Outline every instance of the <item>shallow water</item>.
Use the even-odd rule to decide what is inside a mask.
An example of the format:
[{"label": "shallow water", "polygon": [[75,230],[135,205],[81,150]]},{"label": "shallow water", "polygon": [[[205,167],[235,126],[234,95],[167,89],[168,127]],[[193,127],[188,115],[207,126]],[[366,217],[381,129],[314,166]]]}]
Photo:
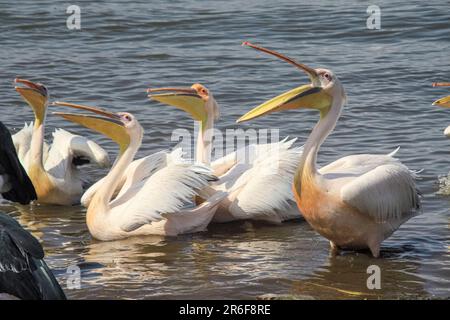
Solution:
[{"label": "shallow water", "polygon": [[[192,122],[182,112],[148,101],[145,92],[146,86],[187,85],[200,81],[211,89],[222,108],[222,117],[217,126],[221,129],[238,127],[233,123],[239,116],[264,100],[307,81],[306,77],[287,64],[240,46],[243,40],[253,41],[278,50],[315,67],[321,66],[333,69],[345,86],[349,100],[335,131],[326,141],[320,152],[319,163],[325,164],[342,156],[355,153],[387,153],[401,145],[398,157],[413,170],[423,169],[418,185],[423,195],[423,214],[412,219],[382,245],[382,259],[373,259],[366,253],[349,252],[335,257],[330,255],[328,242],[316,233],[304,222],[292,222],[277,226],[245,222],[211,226],[208,232],[171,238],[149,237],[102,243],[91,239],[84,221],[85,210],[80,207],[39,206],[35,207],[1,206],[42,241],[50,265],[65,288],[68,266],[77,265],[81,268],[81,289],[65,290],[69,298],[251,298],[268,295],[284,298],[443,298],[450,297],[450,197],[439,193],[439,178],[447,175],[450,168],[450,143],[441,133],[450,123],[450,111],[431,106],[432,101],[450,93],[446,88],[431,88],[432,81],[450,81],[450,3],[446,1],[378,1],[381,11],[381,30],[366,30],[367,4],[359,1],[316,1],[314,5],[296,1],[170,1],[96,2],[77,1],[82,11],[81,32],[66,29],[66,2],[27,1],[0,4],[1,121],[11,128],[21,128],[23,122],[32,120],[32,112],[13,89],[12,81],[16,75],[45,83],[54,99],[106,107],[116,111],[129,111],[137,115],[146,132],[139,156],[174,146],[170,139],[173,128],[192,128]],[[243,128],[279,128],[281,136],[299,137],[299,144],[303,143],[318,116],[312,112],[291,112],[272,115],[244,124]],[[49,115],[47,135],[56,126],[86,135],[101,143],[115,158],[116,148],[109,140]],[[368,290],[366,268],[373,264],[380,266],[382,273],[381,290]],[[85,171],[88,182],[92,183],[104,175],[106,171],[89,168]]]}]

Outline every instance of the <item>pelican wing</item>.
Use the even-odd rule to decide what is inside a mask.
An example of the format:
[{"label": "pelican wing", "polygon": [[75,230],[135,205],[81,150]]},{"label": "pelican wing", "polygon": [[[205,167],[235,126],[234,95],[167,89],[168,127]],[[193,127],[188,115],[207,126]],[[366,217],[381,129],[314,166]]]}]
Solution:
[{"label": "pelican wing", "polygon": [[294,174],[299,162],[303,148],[291,148],[296,139],[286,141],[286,139],[278,143],[254,145],[249,145],[246,150],[247,160],[244,160],[243,153],[238,151],[238,159],[236,165],[229,170],[226,174],[220,177],[219,183],[223,184],[225,190],[229,192],[231,197],[236,197],[229,208],[234,214],[243,218],[252,218],[258,216],[272,215],[278,211],[286,210],[292,203],[293,196],[291,188]]},{"label": "pelican wing", "polygon": [[37,198],[35,190],[26,172],[20,163],[10,134],[7,128],[0,122],[0,191],[5,199],[23,204],[27,204],[31,201]]},{"label": "pelican wing", "polygon": [[[111,203],[112,211],[122,230],[129,232],[134,230],[146,224],[163,219],[162,215],[179,211],[186,203],[191,202],[194,196],[197,195],[199,190],[207,186],[211,180],[216,179],[208,167],[201,165],[194,165],[181,158],[181,151],[176,150],[170,154],[158,153],[158,157],[141,162],[136,168],[135,173],[141,174],[144,179],[128,178],[123,187],[126,191],[121,191],[115,200]],[[150,171],[146,174],[139,173],[139,166]],[[153,166],[148,163],[153,162]]]},{"label": "pelican wing", "polygon": [[43,260],[44,252],[39,242],[29,232],[24,229],[12,218],[4,214],[0,214],[0,292],[5,292],[16,297],[23,299],[65,299],[65,295],[48,267]]},{"label": "pelican wing", "polygon": [[343,158],[320,170],[321,173],[336,180],[336,183],[341,183],[340,190],[340,194],[342,201],[357,209],[358,211],[371,217],[376,221],[380,223],[404,218],[412,215],[419,208],[420,202],[419,196],[415,186],[414,180],[415,176],[408,168],[390,155],[358,155]]},{"label": "pelican wing", "polygon": [[49,151],[48,157],[45,163],[45,169],[54,177],[59,178],[64,177],[69,170],[71,165],[80,165],[89,163],[93,163],[100,167],[107,167],[110,163],[108,155],[106,151],[93,141],[81,136],[70,133],[62,129],[56,129],[53,134],[53,143]]},{"label": "pelican wing", "polygon": [[[161,151],[134,161],[128,166],[121,178],[116,188],[114,197],[113,198],[118,200],[112,203],[113,205],[117,205],[128,199],[127,193],[135,194],[135,190],[128,191],[136,187],[141,182],[171,162],[182,161],[181,149],[177,149],[169,153],[165,151]],[[92,198],[103,183],[105,178],[102,178],[90,187],[83,195],[81,199],[81,204],[87,208]]]}]

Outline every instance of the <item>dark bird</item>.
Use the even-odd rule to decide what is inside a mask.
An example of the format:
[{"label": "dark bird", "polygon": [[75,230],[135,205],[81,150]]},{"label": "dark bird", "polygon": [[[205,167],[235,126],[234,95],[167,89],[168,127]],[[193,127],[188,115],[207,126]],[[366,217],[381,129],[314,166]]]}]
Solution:
[{"label": "dark bird", "polygon": [[1,196],[5,199],[23,204],[27,204],[38,198],[32,183],[23,167],[18,159],[17,155],[10,133],[6,127],[0,122],[0,190]]},{"label": "dark bird", "polygon": [[[55,278],[43,259],[44,251],[38,240],[22,227],[11,217],[0,212],[0,296],[6,294],[9,298],[13,297],[21,299],[65,299],[65,295]],[[19,161],[8,129],[0,121],[0,193],[4,199],[24,204],[29,203],[37,198],[33,185]]]}]

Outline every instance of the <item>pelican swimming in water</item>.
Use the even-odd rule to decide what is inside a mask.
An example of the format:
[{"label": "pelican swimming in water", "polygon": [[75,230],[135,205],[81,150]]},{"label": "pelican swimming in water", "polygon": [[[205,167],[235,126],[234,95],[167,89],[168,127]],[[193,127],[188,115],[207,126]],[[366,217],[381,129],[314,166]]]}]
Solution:
[{"label": "pelican swimming in water", "polygon": [[[450,96],[448,96],[439,99],[433,102],[433,106],[434,105],[442,107],[450,108]],[[433,83],[433,87],[450,87],[450,82],[435,82],[437,83]],[[444,131],[444,135],[448,138],[450,138],[450,126],[448,126]]]},{"label": "pelican swimming in water", "polygon": [[55,105],[65,106],[90,111],[96,115],[87,115],[59,112],[54,114],[98,132],[110,138],[119,145],[119,155],[108,175],[90,189],[90,197],[86,202],[88,206],[86,218],[89,231],[97,239],[107,241],[142,235],[166,235],[173,236],[184,233],[190,233],[205,230],[211,220],[220,201],[227,194],[219,191],[199,206],[191,208],[184,208],[185,204],[193,199],[201,189],[205,188],[214,177],[210,169],[202,165],[194,165],[182,159],[180,149],[169,153],[162,151],[135,161],[133,159],[141,144],[144,131],[138,121],[132,114],[124,112],[112,113],[101,109],[62,102],[54,102]]},{"label": "pelican swimming in water", "polygon": [[33,110],[35,117],[34,123],[27,125],[12,137],[20,160],[33,183],[40,203],[64,205],[70,205],[79,203],[83,190],[83,182],[80,176],[79,166],[89,163],[94,163],[103,168],[110,165],[108,154],[96,143],[81,136],[72,134],[62,129],[57,129],[53,134],[53,143],[50,148],[44,141],[46,115],[49,97],[48,91],[44,85],[21,79],[15,79],[15,83],[24,85],[15,87],[16,91],[20,94]]},{"label": "pelican swimming in water", "polygon": [[[0,212],[0,300],[5,298],[10,299],[14,298],[25,299],[65,299],[64,293],[43,259],[44,253],[41,245],[29,232],[24,229],[12,218]],[[10,133],[6,127],[0,122],[0,192],[2,197],[7,200],[16,202],[26,205],[37,198],[33,185],[28,177],[17,156]]]},{"label": "pelican swimming in water", "polygon": [[293,187],[297,203],[304,217],[315,230],[330,241],[333,251],[341,248],[356,249],[369,248],[374,258],[379,256],[381,242],[415,214],[420,204],[419,194],[415,186],[414,175],[406,166],[392,156],[396,152],[386,155],[365,154],[346,156],[319,169],[316,162],[319,148],[334,128],[346,101],[346,96],[343,86],[331,70],[310,68],[274,51],[244,42],[245,45],[275,56],[292,64],[309,75],[311,83],[286,92],[260,105],[241,117],[238,122],[247,121],[270,113],[291,109],[314,109],[320,111],[320,119],[305,143],[301,160],[295,175]]},{"label": "pelican swimming in water", "polygon": [[228,196],[222,202],[214,218],[214,222],[225,222],[243,219],[261,220],[278,223],[286,220],[300,218],[301,214],[296,207],[291,188],[294,173],[300,159],[301,148],[291,148],[296,139],[268,144],[251,144],[216,160],[211,162],[212,144],[212,137],[214,126],[214,121],[219,118],[219,106],[210,90],[200,84],[195,84],[190,87],[184,88],[156,88],[148,89],[149,97],[160,102],[177,107],[191,115],[193,119],[201,122],[196,147],[196,160],[212,168],[219,181],[212,183],[210,187],[212,192],[219,190],[227,192]]}]

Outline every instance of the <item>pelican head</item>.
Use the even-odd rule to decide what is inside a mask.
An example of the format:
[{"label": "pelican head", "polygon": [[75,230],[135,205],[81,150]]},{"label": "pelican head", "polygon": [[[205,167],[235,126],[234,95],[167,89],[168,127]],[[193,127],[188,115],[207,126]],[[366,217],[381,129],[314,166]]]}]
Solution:
[{"label": "pelican head", "polygon": [[189,87],[182,87],[176,88],[172,87],[156,88],[150,88],[146,91],[149,93],[148,97],[165,104],[173,106],[186,112],[196,121],[201,121],[205,129],[204,125],[211,116],[213,120],[217,120],[219,116],[219,107],[210,91],[204,86],[198,83],[196,83]]},{"label": "pelican head", "polygon": [[[439,99],[433,102],[433,106],[434,105],[442,107],[450,108],[450,96],[448,96]],[[450,86],[450,83],[446,82],[443,82],[439,83],[433,83],[433,87]]]},{"label": "pelican head", "polygon": [[43,84],[39,83],[35,83],[31,81],[23,79],[16,78],[14,81],[16,85],[15,89],[23,98],[29,105],[32,109],[35,115],[36,121],[38,124],[43,123],[46,113],[48,102],[49,96],[47,88]]},{"label": "pelican head", "polygon": [[319,110],[322,116],[326,115],[331,108],[334,97],[339,97],[345,101],[346,97],[344,89],[339,80],[331,70],[320,68],[314,69],[298,62],[277,52],[244,41],[243,45],[248,46],[260,51],[267,53],[283,60],[293,65],[303,71],[309,76],[311,83],[298,87],[273,98],[256,107],[238,119],[237,122],[242,122],[275,112],[292,109],[314,109]]},{"label": "pelican head", "polygon": [[81,114],[58,112],[53,113],[67,120],[74,122],[107,136],[119,145],[120,151],[122,154],[129,146],[132,138],[137,138],[138,142],[142,140],[143,130],[135,116],[130,113],[126,112],[112,113],[103,109],[87,106],[64,102],[57,101],[52,103],[52,105],[64,106],[87,111],[94,113],[94,115],[90,114]]}]

